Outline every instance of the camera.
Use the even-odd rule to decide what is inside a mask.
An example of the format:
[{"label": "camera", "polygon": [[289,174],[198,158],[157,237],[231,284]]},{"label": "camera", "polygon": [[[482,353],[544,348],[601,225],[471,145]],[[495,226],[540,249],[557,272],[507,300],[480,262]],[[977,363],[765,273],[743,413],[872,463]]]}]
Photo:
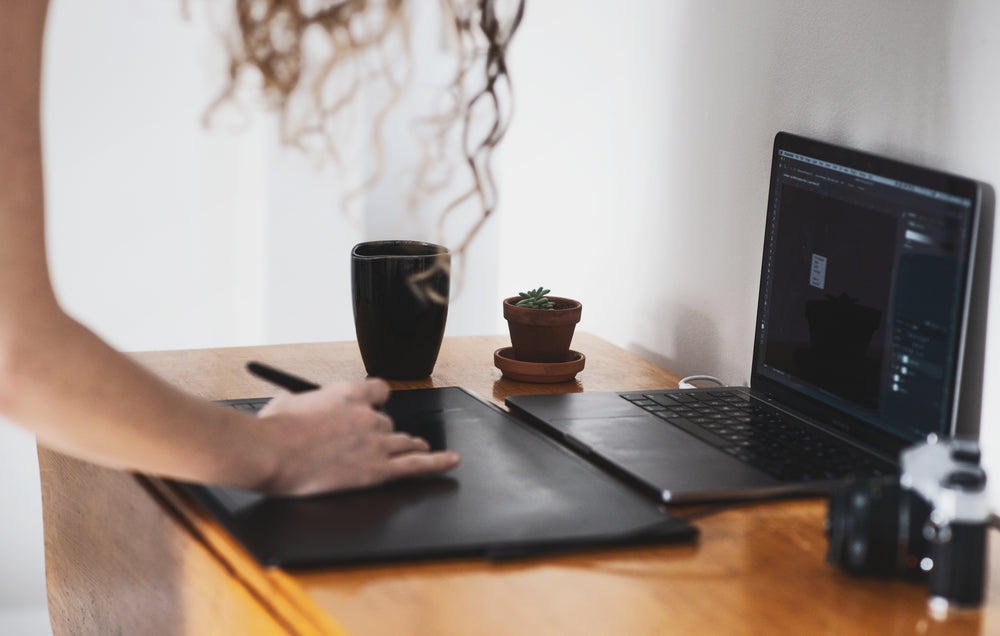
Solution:
[{"label": "camera", "polygon": [[842,567],[852,575],[896,577],[927,581],[932,604],[974,607],[982,605],[985,584],[986,534],[992,520],[985,473],[980,465],[980,451],[977,441],[956,439],[941,440],[932,435],[927,441],[904,450],[901,455],[901,475],[853,481],[833,491],[830,500],[826,529],[829,545],[827,560]]}]

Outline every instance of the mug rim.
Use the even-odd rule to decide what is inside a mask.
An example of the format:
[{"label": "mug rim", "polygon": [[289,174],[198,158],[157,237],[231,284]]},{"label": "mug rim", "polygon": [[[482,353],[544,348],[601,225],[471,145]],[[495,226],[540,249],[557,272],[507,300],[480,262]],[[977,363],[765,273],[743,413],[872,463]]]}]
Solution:
[{"label": "mug rim", "polygon": [[[352,257],[360,259],[393,258],[425,258],[431,256],[450,255],[449,250],[444,246],[429,242],[413,240],[377,240],[373,241],[364,241],[356,244],[351,251]],[[398,249],[404,245],[411,248],[417,247],[422,253],[402,253],[389,251],[393,248]],[[367,248],[374,250],[381,250],[376,253],[362,253]]]}]

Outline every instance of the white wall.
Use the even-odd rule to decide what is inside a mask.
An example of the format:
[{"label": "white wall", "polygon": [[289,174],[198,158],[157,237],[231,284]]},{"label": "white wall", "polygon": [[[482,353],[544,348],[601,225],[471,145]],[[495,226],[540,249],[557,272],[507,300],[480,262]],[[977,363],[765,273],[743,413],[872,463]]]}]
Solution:
[{"label": "white wall", "polygon": [[261,172],[263,144],[251,125],[236,132],[235,124],[206,129],[200,124],[207,107],[223,86],[224,59],[204,23],[182,21],[179,4],[104,0],[90,3],[55,2],[51,9],[47,37],[44,122],[49,240],[54,281],[63,304],[117,346],[127,349],[235,344],[260,338],[259,238],[264,206],[261,179],[248,177]]},{"label": "white wall", "polygon": [[[612,4],[598,0],[580,0],[570,9],[557,2],[531,2],[510,61],[518,114],[503,153],[504,200],[501,212],[501,289],[514,290],[543,284],[586,305],[580,326],[682,374],[709,373],[739,385],[748,382],[772,139],[777,130],[787,130],[964,174],[1000,185],[1000,117],[995,106],[1000,96],[1000,48],[994,26],[1000,22],[1000,4],[984,0],[836,0],[626,0]],[[995,396],[1000,352],[995,340],[988,346],[982,435],[989,466],[1000,471],[1000,407]],[[991,330],[1000,329],[995,308]]]}]

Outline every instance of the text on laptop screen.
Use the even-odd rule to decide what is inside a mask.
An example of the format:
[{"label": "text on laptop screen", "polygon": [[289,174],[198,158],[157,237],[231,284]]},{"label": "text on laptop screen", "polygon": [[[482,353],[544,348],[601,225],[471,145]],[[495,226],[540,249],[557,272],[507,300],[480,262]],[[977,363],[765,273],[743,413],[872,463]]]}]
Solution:
[{"label": "text on laptop screen", "polygon": [[755,371],[766,378],[903,439],[919,440],[931,432],[947,433],[953,413],[954,379],[960,349],[973,201],[954,194],[779,148],[775,156],[764,266]]}]

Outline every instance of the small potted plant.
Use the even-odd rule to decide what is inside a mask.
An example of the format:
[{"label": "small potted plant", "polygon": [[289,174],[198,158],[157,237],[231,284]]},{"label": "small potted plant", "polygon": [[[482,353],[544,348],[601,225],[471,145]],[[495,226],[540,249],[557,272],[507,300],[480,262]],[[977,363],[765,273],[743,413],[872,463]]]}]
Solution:
[{"label": "small potted plant", "polygon": [[579,301],[558,297],[547,296],[550,290],[539,287],[527,292],[520,292],[519,296],[508,298],[503,301],[503,314],[508,323],[514,357],[521,361],[541,363],[563,363],[569,360],[571,343],[576,325],[580,320],[583,308]]}]

